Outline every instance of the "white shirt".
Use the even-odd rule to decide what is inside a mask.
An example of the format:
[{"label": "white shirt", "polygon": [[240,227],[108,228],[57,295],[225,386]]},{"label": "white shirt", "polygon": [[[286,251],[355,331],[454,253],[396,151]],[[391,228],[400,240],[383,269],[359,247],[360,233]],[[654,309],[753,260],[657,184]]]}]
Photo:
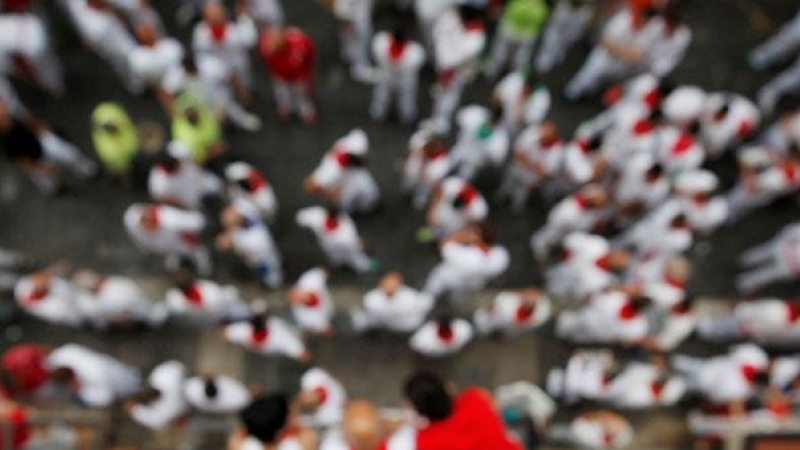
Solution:
[{"label": "white shirt", "polygon": [[456,319],[451,323],[452,334],[452,338],[448,340],[443,339],[438,332],[439,327],[436,323],[432,321],[425,324],[415,333],[411,337],[409,343],[412,350],[426,356],[433,357],[440,357],[455,353],[462,349],[472,338],[474,333],[471,325],[466,320],[460,319]]},{"label": "white shirt", "polygon": [[[143,204],[134,204],[127,209],[124,216],[124,222],[126,229],[134,242],[146,251],[159,254],[184,254],[194,251],[198,246],[197,236],[205,226],[206,222],[204,215],[198,212],[186,211],[165,205]],[[142,215],[149,207],[155,211],[157,226],[155,230],[144,230],[139,223]]]},{"label": "white shirt", "polygon": [[344,410],[347,399],[347,395],[343,386],[334,378],[328,373],[320,368],[316,367],[304,373],[300,381],[300,389],[303,391],[315,391],[323,400],[314,413],[314,419],[316,424],[325,427],[336,425],[342,421],[344,414]]},{"label": "white shirt", "polygon": [[386,73],[389,77],[416,77],[426,58],[424,49],[421,44],[414,41],[407,41],[402,51],[397,58],[392,57],[390,50],[393,42],[392,34],[385,32],[380,32],[375,35],[372,42],[372,52],[376,62]]},{"label": "white shirt", "polygon": [[421,325],[429,311],[433,306],[433,299],[429,296],[407,286],[402,286],[390,297],[380,289],[375,289],[367,293],[364,298],[364,309],[371,319],[377,321],[380,325],[393,331],[404,332],[412,332]]},{"label": "white shirt", "polygon": [[245,385],[236,379],[223,375],[219,375],[212,378],[217,389],[217,395],[213,398],[208,397],[205,392],[206,381],[200,377],[191,378],[185,381],[183,388],[183,392],[187,402],[194,408],[202,412],[217,414],[225,414],[237,412],[247,407],[251,400],[251,394]]},{"label": "white shirt", "polygon": [[281,354],[295,359],[300,358],[306,350],[305,345],[296,329],[278,317],[270,317],[267,321],[265,334],[257,334],[249,322],[235,322],[224,327],[224,335],[227,340],[251,350],[265,354]]},{"label": "white shirt", "polygon": [[186,367],[179,361],[167,361],[156,367],[151,373],[148,379],[149,385],[159,391],[160,397],[148,404],[136,404],[130,411],[131,417],[137,422],[153,430],[165,428],[186,413],[188,406],[184,398],[182,389],[186,373]]},{"label": "white shirt", "polygon": [[188,291],[184,292],[176,288],[170,289],[166,295],[166,304],[172,312],[178,314],[185,314],[217,319],[225,318],[242,313],[247,310],[243,304],[237,288],[233,286],[224,286],[209,280],[197,280]]},{"label": "white shirt", "polygon": [[161,86],[165,77],[169,71],[174,69],[182,64],[184,53],[183,48],[179,42],[172,38],[162,38],[152,47],[141,45],[137,46],[128,55],[128,63],[134,75],[144,82],[156,86]]},{"label": "white shirt", "polygon": [[31,277],[23,277],[16,284],[14,293],[17,304],[25,311],[43,321],[64,326],[77,327],[82,324],[83,317],[76,305],[76,296],[80,294],[71,283],[61,278],[52,278],[46,292],[43,296],[34,295]]}]

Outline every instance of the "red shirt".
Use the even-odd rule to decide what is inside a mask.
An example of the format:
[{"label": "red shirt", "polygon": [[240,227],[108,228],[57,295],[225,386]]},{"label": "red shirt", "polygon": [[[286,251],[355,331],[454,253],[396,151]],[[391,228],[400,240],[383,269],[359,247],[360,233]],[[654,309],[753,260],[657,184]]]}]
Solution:
[{"label": "red shirt", "polygon": [[523,447],[509,436],[499,414],[495,409],[489,396],[482,390],[478,388],[467,388],[454,400],[452,415],[443,420],[435,422],[418,431],[416,440],[417,450],[523,450]]},{"label": "red shirt", "polygon": [[279,48],[275,47],[271,34],[266,32],[261,35],[258,46],[259,55],[274,77],[287,82],[305,81],[311,77],[315,55],[315,45],[307,35],[298,28],[291,27],[286,31],[284,43]]},{"label": "red shirt", "polygon": [[35,344],[20,344],[10,348],[4,353],[0,362],[0,367],[13,379],[17,392],[11,393],[14,395],[28,395],[33,393],[37,390],[47,381],[48,375],[45,366],[45,362],[46,356],[44,350],[39,346]]}]

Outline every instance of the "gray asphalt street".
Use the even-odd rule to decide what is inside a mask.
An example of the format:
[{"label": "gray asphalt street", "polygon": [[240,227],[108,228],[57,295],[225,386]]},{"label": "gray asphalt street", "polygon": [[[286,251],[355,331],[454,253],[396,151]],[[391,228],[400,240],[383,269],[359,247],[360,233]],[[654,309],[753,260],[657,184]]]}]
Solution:
[{"label": "gray asphalt street", "polygon": [[[400,269],[411,284],[419,287],[438,259],[435,247],[417,243],[414,233],[424,219],[399,192],[398,163],[413,129],[393,123],[374,124],[366,116],[371,90],[351,80],[338,57],[335,22],[315,0],[284,0],[288,21],[307,30],[317,43],[319,56],[316,74],[321,120],[315,127],[279,122],[274,112],[269,82],[259,62],[254,59],[255,109],[265,124],[259,133],[230,132],[229,141],[234,154],[262,169],[275,187],[282,208],[275,235],[284,257],[287,280],[291,283],[301,272],[324,262],[311,235],[294,225],[294,211],[315,202],[302,191],[302,180],[332,143],[351,129],[359,126],[367,132],[371,145],[369,164],[382,189],[382,207],[374,216],[358,218],[358,225],[370,251],[386,269]],[[147,199],[143,189],[129,189],[101,180],[71,184],[66,195],[43,197],[18,170],[4,160],[0,162],[0,247],[16,249],[46,263],[65,259],[99,271],[155,279],[166,276],[160,260],[143,256],[126,237],[121,214],[129,204]],[[694,32],[694,40],[686,58],[669,80],[675,84],[696,84],[711,90],[729,90],[752,96],[777,70],[757,74],[746,67],[746,52],[766,37],[756,17],[763,12],[775,26],[791,18],[798,8],[798,0],[686,0],[686,17]],[[105,100],[123,102],[134,119],[168,123],[155,98],[129,96],[107,65],[84,47],[56,6],[39,2],[49,20],[59,54],[66,66],[68,92],[56,101],[18,83],[18,91],[31,110],[67,134],[87,152],[91,151],[89,118],[93,107]],[[399,380],[410,368],[424,363],[411,357],[402,339],[382,334],[360,338],[344,333],[331,340],[311,342],[319,363],[345,379],[352,394],[370,396],[389,406],[399,399]],[[466,353],[436,366],[460,382],[490,386],[521,378],[541,381],[548,367],[565,360],[570,348],[553,340],[549,332],[514,341],[486,341],[470,347]],[[193,364],[198,360],[199,333],[176,325],[157,332],[90,334],[57,329],[26,318],[6,329],[2,348],[21,338],[55,343],[76,340],[148,368],[172,357]],[[788,199],[752,214],[734,226],[720,230],[691,253],[696,272],[690,287],[697,295],[734,297],[735,257],[745,249],[768,238],[787,223],[800,217],[796,199]],[[514,216],[502,205],[492,204],[491,218],[498,225],[500,241],[509,248],[513,260],[510,270],[493,285],[498,288],[540,283],[541,273],[528,252],[528,237],[544,220],[548,206],[535,197],[524,215]],[[601,109],[598,103],[567,104],[559,95],[564,85],[580,66],[589,48],[578,45],[563,65],[542,80],[556,94],[551,116],[566,135]],[[241,371],[248,380],[290,390],[303,368],[296,363],[243,354]],[[217,258],[214,278],[226,282],[250,281],[249,272],[228,256]],[[330,284],[343,289],[370,289],[379,277],[335,272]],[[171,31],[187,44],[190,30],[173,24],[178,0],[153,0]],[[467,91],[465,102],[486,103],[491,84],[481,80]],[[647,445],[684,445],[686,439],[661,430]],[[733,159],[724,159],[714,168],[729,186],[736,174]],[[421,111],[428,111],[431,74],[427,72],[420,91]],[[800,282],[776,287],[768,292],[786,296],[800,294]],[[498,180],[491,175],[480,178],[478,186],[490,198]],[[797,95],[781,103],[782,112],[799,104]],[[386,9],[377,11],[378,28],[388,20]],[[652,423],[675,422],[656,413]],[[128,442],[142,442],[133,429]]]}]

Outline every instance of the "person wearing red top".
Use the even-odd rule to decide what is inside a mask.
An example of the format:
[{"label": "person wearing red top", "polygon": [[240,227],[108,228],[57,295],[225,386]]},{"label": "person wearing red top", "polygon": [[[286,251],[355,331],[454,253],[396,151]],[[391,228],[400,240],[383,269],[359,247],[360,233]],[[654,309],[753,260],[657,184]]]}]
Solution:
[{"label": "person wearing red top", "polygon": [[[418,415],[426,421],[425,425],[417,428],[415,439],[415,450],[523,450],[522,445],[508,434],[499,413],[494,406],[488,393],[479,388],[469,387],[457,394],[438,376],[420,371],[409,378],[404,387],[404,396],[413,406]],[[391,438],[385,448],[392,450]]]},{"label": "person wearing red top", "polygon": [[277,113],[282,120],[287,120],[294,109],[305,123],[314,123],[318,118],[313,96],[313,69],[316,53],[315,44],[303,31],[295,27],[277,27],[266,30],[261,34],[258,45],[259,55],[272,77],[277,107]]},{"label": "person wearing red top", "polygon": [[3,355],[0,364],[7,385],[4,392],[10,396],[25,396],[34,394],[48,381],[48,374],[45,365],[47,350],[38,344],[18,344],[8,349]]}]

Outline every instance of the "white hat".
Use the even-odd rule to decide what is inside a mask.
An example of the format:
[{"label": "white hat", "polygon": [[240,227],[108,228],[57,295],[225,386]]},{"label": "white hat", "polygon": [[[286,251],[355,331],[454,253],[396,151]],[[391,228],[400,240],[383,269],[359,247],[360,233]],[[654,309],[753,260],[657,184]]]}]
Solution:
[{"label": "white hat", "polygon": [[756,367],[757,368],[766,368],[769,363],[769,358],[765,351],[756,345],[751,343],[748,343],[735,346],[731,349],[730,354],[733,359],[739,363]]},{"label": "white hat", "polygon": [[353,130],[344,137],[340,142],[348,149],[350,153],[362,156],[366,154],[368,149],[368,139],[366,133],[362,130],[357,128]]},{"label": "white hat", "polygon": [[167,146],[167,154],[175,158],[180,159],[185,159],[191,157],[191,152],[189,148],[184,144],[178,141],[170,141]]},{"label": "white hat", "polygon": [[242,162],[234,162],[227,166],[225,170],[225,176],[228,181],[235,181],[245,179],[247,179],[250,175],[251,168],[249,164]]},{"label": "white hat", "polygon": [[719,181],[717,177],[712,172],[705,170],[699,169],[681,173],[677,178],[675,185],[676,189],[682,192],[691,194],[698,193],[705,193],[713,191],[718,187]]},{"label": "white hat", "polygon": [[707,95],[703,90],[695,86],[682,86],[671,92],[662,103],[662,110],[667,120],[676,124],[687,124],[699,118],[705,109]]}]

